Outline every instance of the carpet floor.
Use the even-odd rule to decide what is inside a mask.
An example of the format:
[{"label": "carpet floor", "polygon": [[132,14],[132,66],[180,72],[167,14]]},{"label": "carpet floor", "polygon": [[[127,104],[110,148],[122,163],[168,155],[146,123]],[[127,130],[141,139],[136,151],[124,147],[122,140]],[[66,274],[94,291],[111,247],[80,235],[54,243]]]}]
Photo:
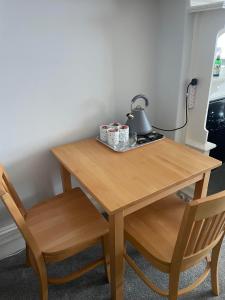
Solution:
[{"label": "carpet floor", "polygon": [[[0,262],[0,300],[39,300],[39,288],[38,279],[34,272],[29,268],[24,266],[25,256],[25,251],[12,257],[6,259]],[[106,280],[103,266],[100,266],[76,280],[66,284],[58,286],[49,285],[49,300],[56,300],[60,299],[67,300],[95,300],[103,300],[110,299],[110,287]],[[131,268],[126,263],[125,274],[125,299],[133,300],[146,299],[165,299],[152,291],[139,279]],[[80,267],[84,263],[101,256],[101,248],[97,246],[74,257],[56,265],[53,265],[48,268],[49,275],[56,276],[60,276]],[[216,299],[220,300],[225,299],[225,267],[224,263],[225,259],[225,242],[221,252],[220,265],[220,282],[221,292],[219,297],[212,296],[210,281],[210,276],[197,288],[185,296],[178,299]],[[149,276],[162,288],[166,288],[168,283],[168,276],[155,269],[147,262],[129,245],[128,252],[135,260],[141,268]],[[183,287],[192,282],[204,269],[204,262],[181,275],[180,286]]]},{"label": "carpet floor", "polygon": [[[25,252],[23,252],[8,258],[0,261],[0,300],[34,300],[39,299],[39,285],[37,277],[31,268],[25,267]],[[49,286],[49,300],[92,300],[103,300],[110,299],[110,287],[106,280],[103,266],[100,266],[76,280],[66,284],[58,286]],[[125,274],[125,284],[124,288],[125,294],[125,299],[130,300],[153,299],[157,300],[165,298],[158,295],[148,288],[139,278],[130,267],[126,263]],[[186,300],[208,299],[225,300],[225,243],[224,241],[221,253],[220,262],[220,296],[216,297],[213,295],[211,289],[210,276],[197,288],[185,296],[178,298]],[[56,265],[52,265],[48,269],[49,276],[61,276],[70,272],[80,267],[84,264],[102,255],[101,248],[96,246],[67,260]],[[162,288],[167,288],[168,284],[168,276],[155,269],[140,255],[129,244],[128,252],[135,260],[144,272],[156,283]],[[209,194],[225,189],[225,164],[223,167],[219,168],[212,173],[209,186]],[[182,274],[180,280],[180,287],[184,287],[194,281],[194,279],[200,275],[204,268],[204,261],[197,266]]]}]

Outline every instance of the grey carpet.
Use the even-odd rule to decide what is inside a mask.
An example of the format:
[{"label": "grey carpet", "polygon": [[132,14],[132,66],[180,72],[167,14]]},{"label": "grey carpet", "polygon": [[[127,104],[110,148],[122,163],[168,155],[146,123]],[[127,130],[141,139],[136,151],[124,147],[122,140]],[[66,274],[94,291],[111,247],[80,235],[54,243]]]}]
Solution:
[{"label": "grey carpet", "polygon": [[[32,300],[39,299],[39,291],[38,278],[31,269],[24,266],[25,257],[25,253],[23,252],[12,257],[6,259],[0,262],[0,300]],[[86,274],[82,277],[72,282],[59,286],[49,286],[49,300],[56,300],[60,299],[67,300],[87,300],[92,299],[101,300],[110,299],[110,287],[106,282],[103,265]],[[125,276],[125,299],[133,300],[150,299],[165,299],[146,287],[144,283],[140,280],[131,268],[126,263]],[[221,292],[219,298],[212,295],[210,281],[210,276],[197,288],[185,296],[178,298],[187,300],[200,299],[212,299],[225,300],[225,241],[221,252],[220,265],[220,282]],[[50,276],[60,276],[80,267],[85,263],[91,260],[101,256],[101,248],[97,246],[74,257],[56,265],[50,266],[48,270]],[[153,279],[161,288],[166,288],[168,283],[168,279],[167,275],[160,272],[155,269],[147,262],[129,245],[128,251],[145,273]],[[209,186],[209,194],[225,189],[225,165],[212,173]],[[182,274],[180,281],[180,287],[186,286],[192,282],[200,274],[204,267],[204,262]]]},{"label": "grey carpet", "polygon": [[[31,300],[38,299],[39,286],[37,277],[31,269],[24,266],[25,256],[24,252],[15,256],[6,259],[0,262],[0,299],[9,300]],[[66,300],[75,299],[79,300],[100,299],[110,299],[110,286],[106,283],[103,265],[86,274],[82,277],[72,282],[59,286],[49,286],[49,300],[55,300],[62,299]],[[125,299],[135,300],[140,299],[165,299],[146,287],[144,283],[139,279],[130,267],[126,263],[125,278]],[[225,257],[225,242],[220,261],[220,279],[221,293],[220,297],[214,297],[211,291],[210,280],[210,276],[197,288],[185,296],[178,299],[225,299],[225,278],[224,273],[225,267],[224,263]],[[57,265],[52,266],[48,268],[50,275],[61,275],[71,271],[88,261],[101,255],[101,251],[100,247],[95,247],[80,254],[75,257]],[[131,247],[129,247],[129,252],[143,270],[162,288],[166,288],[168,283],[168,279],[167,275],[160,272],[152,267]],[[183,287],[194,280],[203,269],[205,263],[201,263],[200,265],[182,274],[180,285]]]}]

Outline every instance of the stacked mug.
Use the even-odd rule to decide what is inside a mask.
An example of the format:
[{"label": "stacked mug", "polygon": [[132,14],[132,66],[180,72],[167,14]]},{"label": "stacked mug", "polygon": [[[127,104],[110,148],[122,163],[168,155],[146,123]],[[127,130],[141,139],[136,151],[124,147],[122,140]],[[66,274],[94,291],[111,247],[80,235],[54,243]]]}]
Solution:
[{"label": "stacked mug", "polygon": [[117,147],[118,145],[125,146],[128,144],[129,140],[129,126],[125,125],[121,125],[121,124],[117,122],[114,122],[108,125],[100,125],[100,139],[104,142],[108,143],[109,145],[113,147]]}]

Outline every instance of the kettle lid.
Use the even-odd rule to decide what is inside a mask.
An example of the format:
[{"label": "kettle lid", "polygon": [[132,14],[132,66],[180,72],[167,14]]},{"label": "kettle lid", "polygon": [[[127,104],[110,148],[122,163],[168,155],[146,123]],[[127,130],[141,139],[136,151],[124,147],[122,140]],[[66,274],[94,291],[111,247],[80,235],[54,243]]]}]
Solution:
[{"label": "kettle lid", "polygon": [[131,110],[136,111],[140,111],[145,109],[140,105],[138,105]]}]

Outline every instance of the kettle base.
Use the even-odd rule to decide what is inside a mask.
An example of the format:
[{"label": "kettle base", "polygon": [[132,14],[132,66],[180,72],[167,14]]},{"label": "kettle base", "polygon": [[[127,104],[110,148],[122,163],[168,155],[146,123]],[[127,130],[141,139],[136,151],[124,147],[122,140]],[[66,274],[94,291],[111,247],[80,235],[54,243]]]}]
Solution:
[{"label": "kettle base", "polygon": [[144,135],[138,135],[137,138],[137,144],[142,144],[152,142],[163,138],[165,136],[157,132],[153,131],[149,133]]}]

